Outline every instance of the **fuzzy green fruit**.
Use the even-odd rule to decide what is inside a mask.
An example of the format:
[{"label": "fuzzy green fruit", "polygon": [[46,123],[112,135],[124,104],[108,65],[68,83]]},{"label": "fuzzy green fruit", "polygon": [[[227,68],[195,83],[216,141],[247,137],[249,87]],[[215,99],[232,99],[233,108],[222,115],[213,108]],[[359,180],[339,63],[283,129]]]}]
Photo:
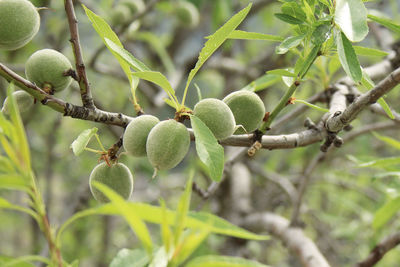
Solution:
[{"label": "fuzzy green fruit", "polygon": [[39,30],[40,24],[40,17],[35,6],[30,2],[26,0],[0,0],[0,49],[9,50],[15,50],[22,47],[32,40]]},{"label": "fuzzy green fruit", "polygon": [[94,197],[98,202],[103,203],[109,202],[109,199],[101,192],[93,186],[93,182],[96,181],[104,184],[113,190],[125,199],[129,199],[130,195],[132,194],[133,188],[133,176],[131,172],[127,166],[121,163],[116,163],[110,167],[104,162],[97,165],[92,171],[90,175],[89,182],[91,192]]},{"label": "fuzzy green fruit", "polygon": [[[22,91],[17,91],[13,92],[13,97],[15,98],[19,111],[21,114],[26,112],[30,110],[34,103],[34,99],[30,94],[26,92],[21,90]],[[8,98],[6,98],[3,104],[2,112],[6,114],[9,114],[8,102]]]},{"label": "fuzzy green fruit", "polygon": [[124,148],[130,155],[139,157],[146,156],[146,143],[148,135],[151,130],[159,121],[157,117],[150,115],[141,115],[130,122],[127,127],[124,134],[123,140],[123,144]]},{"label": "fuzzy green fruit", "polygon": [[118,3],[121,5],[123,5],[129,8],[130,12],[131,15],[135,15],[137,13],[141,12],[145,9],[145,5],[143,1],[144,0],[122,0]]},{"label": "fuzzy green fruit", "polygon": [[[241,125],[245,128],[248,133],[252,132],[258,128],[263,119],[265,115],[265,109],[264,104],[260,98],[256,93],[249,91],[243,90],[234,92],[226,96],[223,100],[229,107],[232,111],[237,125]],[[246,132],[240,128],[234,134],[243,134]]]},{"label": "fuzzy green fruit", "polygon": [[172,120],[166,120],[159,123],[151,130],[147,139],[146,148],[148,158],[150,162],[156,170],[166,170],[174,167],[183,160],[189,149],[190,143],[190,136],[188,131],[183,124],[171,119]]},{"label": "fuzzy green fruit", "polygon": [[197,8],[193,3],[186,1],[179,1],[176,10],[177,19],[178,18],[180,22],[183,26],[192,28],[197,26],[199,23],[199,13]]},{"label": "fuzzy green fruit", "polygon": [[36,52],[30,56],[26,63],[25,72],[27,79],[34,83],[41,88],[51,93],[57,92],[66,89],[71,83],[73,79],[69,76],[65,76],[65,73],[72,68],[70,61],[62,54],[57,51],[50,49],[43,49]]},{"label": "fuzzy green fruit", "polygon": [[118,25],[123,24],[128,21],[131,15],[130,9],[127,6],[123,5],[118,5],[112,9],[111,14],[111,24],[114,25]]},{"label": "fuzzy green fruit", "polygon": [[235,129],[235,119],[229,107],[222,101],[218,99],[211,98],[207,98],[202,100],[195,105],[193,112],[194,115],[200,118],[213,133],[217,140],[221,140],[225,139],[233,134]]}]

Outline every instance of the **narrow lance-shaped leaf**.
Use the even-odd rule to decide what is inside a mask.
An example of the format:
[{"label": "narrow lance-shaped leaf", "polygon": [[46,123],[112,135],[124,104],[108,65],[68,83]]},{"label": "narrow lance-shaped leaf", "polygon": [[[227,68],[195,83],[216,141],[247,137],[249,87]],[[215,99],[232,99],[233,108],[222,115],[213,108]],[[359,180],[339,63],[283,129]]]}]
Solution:
[{"label": "narrow lance-shaped leaf", "polygon": [[359,46],[353,46],[354,49],[356,54],[359,55],[363,56],[376,57],[384,57],[388,55],[388,53],[378,49],[370,48]]},{"label": "narrow lance-shaped leaf", "polygon": [[214,255],[205,255],[207,256],[202,256],[195,258],[185,265],[185,267],[240,267],[269,267],[266,265],[262,264],[255,261],[249,260],[243,258],[235,257],[224,256]]},{"label": "narrow lance-shaped leaf", "polygon": [[374,216],[373,222],[372,226],[373,225],[374,229],[379,229],[383,227],[400,209],[400,197],[397,197],[393,199],[390,199],[381,207],[377,210]]},{"label": "narrow lance-shaped leaf", "polygon": [[[380,97],[377,102],[383,109],[386,113],[390,119],[395,119],[395,117],[391,110],[389,106],[383,97]],[[375,84],[365,71],[363,71],[363,76],[361,82],[362,85],[368,90],[370,90],[375,87]]]},{"label": "narrow lance-shaped leaf", "polygon": [[301,20],[290,15],[285,14],[281,13],[278,13],[274,14],[277,18],[287,23],[296,25],[301,24],[303,24],[304,21]]},{"label": "narrow lance-shaped leaf", "polygon": [[150,259],[149,258],[145,251],[141,249],[137,249],[131,250],[125,248],[120,250],[111,262],[109,267],[144,267],[148,264]]},{"label": "narrow lance-shaped leaf", "polygon": [[142,243],[148,254],[151,255],[153,247],[151,238],[148,230],[145,224],[142,220],[136,213],[135,211],[129,208],[129,204],[119,195],[111,189],[105,185],[101,183],[97,182],[93,182],[93,185],[105,195],[109,198],[112,203],[117,209],[120,215],[122,215],[128,223],[131,228],[136,234],[139,239]]},{"label": "narrow lance-shaped leaf", "polygon": [[198,60],[194,68],[190,71],[186,85],[182,103],[183,105],[185,100],[187,89],[192,80],[198,71],[206,61],[225,41],[233,31],[237,28],[247,15],[250,10],[252,4],[249,5],[236,14],[230,19],[210,37],[210,39],[206,42],[199,55]]},{"label": "narrow lance-shaped leaf", "polygon": [[357,83],[361,81],[362,75],[362,73],[360,65],[357,57],[351,43],[350,42],[342,32],[338,32],[336,35],[336,39],[337,49],[340,61],[342,66],[346,73],[353,81]]},{"label": "narrow lance-shaped leaf", "polygon": [[390,137],[381,135],[375,132],[373,132],[373,135],[380,140],[384,142],[394,148],[400,150],[400,141],[394,139]]},{"label": "narrow lance-shaped leaf", "polygon": [[335,22],[350,41],[355,42],[359,42],[363,40],[368,33],[367,18],[367,11],[362,0],[336,0],[336,7],[334,17]]},{"label": "narrow lance-shaped leaf", "polygon": [[205,164],[209,171],[210,177],[213,181],[220,181],[222,177],[224,165],[224,151],[223,146],[219,145],[216,139],[211,131],[197,116],[191,115],[191,124],[194,132],[195,138],[196,150],[199,157],[201,161]]},{"label": "narrow lance-shaped leaf", "polygon": [[234,30],[228,37],[229,39],[233,39],[252,40],[259,40],[272,41],[279,42],[285,40],[282,37],[274,35],[260,33],[254,32],[248,32],[240,30]]},{"label": "narrow lance-shaped leaf", "polygon": [[385,18],[380,17],[370,14],[369,13],[368,18],[378,23],[395,32],[398,34],[400,34],[400,25],[399,25],[392,20]]},{"label": "narrow lance-shaped leaf", "polygon": [[[189,178],[186,184],[185,190],[183,194],[181,195],[179,203],[178,202],[177,212],[175,220],[174,239],[175,246],[177,246],[183,230],[184,228],[185,222],[187,215],[188,212],[190,208],[190,204],[192,189],[192,184],[194,172],[192,170]],[[164,217],[165,215],[165,210],[164,212]]]},{"label": "narrow lance-shaped leaf", "polygon": [[277,54],[284,54],[289,51],[289,50],[298,46],[304,38],[305,36],[303,33],[302,35],[294,36],[289,37],[284,40],[275,50]]},{"label": "narrow lance-shaped leaf", "polygon": [[72,148],[73,152],[76,156],[80,155],[85,149],[87,146],[91,138],[97,133],[98,129],[99,128],[93,127],[95,128],[84,130],[73,142],[70,147]]}]

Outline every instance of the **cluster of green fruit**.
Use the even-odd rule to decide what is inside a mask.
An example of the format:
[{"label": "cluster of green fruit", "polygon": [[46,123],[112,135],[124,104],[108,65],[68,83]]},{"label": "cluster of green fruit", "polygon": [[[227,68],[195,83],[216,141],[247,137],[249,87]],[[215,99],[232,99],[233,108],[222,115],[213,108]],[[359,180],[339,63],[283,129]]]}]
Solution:
[{"label": "cluster of green fruit", "polygon": [[[0,0],[0,49],[7,50],[15,50],[22,47],[32,40],[39,30],[40,24],[40,17],[36,9],[30,1],[26,0]],[[34,83],[48,93],[52,94],[68,87],[72,81],[71,77],[65,74],[72,69],[72,65],[64,55],[52,49],[42,49],[32,54],[26,63],[25,73],[28,80]],[[21,113],[28,111],[32,106],[34,102],[33,97],[24,91],[17,91],[13,93]],[[2,111],[8,114],[8,100],[6,99],[3,105]]]},{"label": "cluster of green fruit", "polygon": [[[131,156],[140,157],[146,156],[152,165],[156,170],[167,170],[173,168],[181,162],[189,150],[190,142],[190,135],[184,124],[172,119],[161,121],[156,117],[151,115],[142,115],[132,120],[128,125],[125,131],[123,141],[123,146],[126,152]],[[195,105],[193,114],[201,119],[207,126],[218,140],[222,140],[234,134],[241,134],[247,132],[251,132],[257,129],[264,118],[265,112],[264,104],[256,93],[248,91],[238,91],[230,94],[222,100],[210,98],[202,100]],[[133,177],[129,169],[123,163],[117,163],[109,166],[104,162],[94,168],[90,176],[90,185],[91,191],[96,200],[103,203],[108,201],[106,197],[92,185],[94,181],[102,182],[121,195],[125,199],[129,198],[133,189]],[[241,125],[241,128],[237,129],[237,125]]]}]

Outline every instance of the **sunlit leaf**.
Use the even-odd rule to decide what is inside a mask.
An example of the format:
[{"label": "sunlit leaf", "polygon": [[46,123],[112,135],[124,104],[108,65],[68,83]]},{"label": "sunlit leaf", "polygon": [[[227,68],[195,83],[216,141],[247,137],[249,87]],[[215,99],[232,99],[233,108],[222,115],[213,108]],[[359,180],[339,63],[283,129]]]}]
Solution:
[{"label": "sunlit leaf", "polygon": [[373,225],[374,229],[379,229],[383,227],[400,209],[400,197],[397,197],[393,199],[390,199],[381,207],[377,210],[374,216]]},{"label": "sunlit leaf", "polygon": [[381,158],[367,162],[359,164],[359,167],[386,167],[394,165],[400,164],[400,157],[388,157],[386,158]]},{"label": "sunlit leaf", "polygon": [[95,128],[84,130],[73,142],[70,147],[72,148],[73,152],[76,156],[80,155],[85,149],[87,146],[91,138],[97,133],[98,129],[99,128],[93,127]]},{"label": "sunlit leaf", "polygon": [[218,144],[218,142],[215,137],[211,131],[197,116],[191,115],[191,124],[194,132],[195,138],[196,150],[198,155],[200,159],[206,166],[209,172],[210,178],[215,181],[221,181],[224,167],[224,150],[222,146]]},{"label": "sunlit leaf", "polygon": [[354,49],[356,54],[359,55],[363,56],[376,57],[384,57],[388,55],[388,53],[378,49],[369,48],[360,46],[353,46]]},{"label": "sunlit leaf", "polygon": [[336,6],[334,18],[336,24],[340,27],[342,31],[350,41],[355,42],[359,42],[363,40],[368,33],[367,18],[367,11],[362,0],[336,0]]},{"label": "sunlit leaf", "polygon": [[274,35],[260,33],[254,32],[248,32],[240,30],[234,30],[228,37],[229,39],[233,39],[252,40],[259,40],[272,41],[279,42],[285,40],[282,37]]},{"label": "sunlit leaf", "polygon": [[381,135],[375,132],[373,132],[374,136],[380,140],[384,142],[390,146],[399,150],[400,150],[400,141],[397,140],[390,137]]},{"label": "sunlit leaf", "polygon": [[376,16],[371,14],[368,14],[368,18],[378,23],[395,32],[398,34],[400,34],[400,25],[399,25],[393,21],[393,20],[381,17]]},{"label": "sunlit leaf", "polygon": [[242,258],[237,257],[233,257],[214,255],[209,255],[205,256],[201,256],[194,259],[185,265],[185,267],[267,267],[267,265],[262,264],[255,261],[249,260]]},{"label": "sunlit leaf", "polygon": [[286,38],[277,48],[276,46],[276,50],[275,50],[277,54],[284,54],[289,51],[289,50],[298,46],[305,37],[305,35],[303,34],[301,35],[293,36]]},{"label": "sunlit leaf", "polygon": [[141,249],[137,249],[131,250],[125,248],[120,250],[111,262],[109,267],[144,267],[148,264],[150,259],[149,258],[145,251]]},{"label": "sunlit leaf", "polygon": [[342,32],[338,32],[336,36],[336,41],[339,58],[343,68],[348,76],[356,83],[360,82],[362,78],[362,74],[361,67],[351,43],[350,42]]}]

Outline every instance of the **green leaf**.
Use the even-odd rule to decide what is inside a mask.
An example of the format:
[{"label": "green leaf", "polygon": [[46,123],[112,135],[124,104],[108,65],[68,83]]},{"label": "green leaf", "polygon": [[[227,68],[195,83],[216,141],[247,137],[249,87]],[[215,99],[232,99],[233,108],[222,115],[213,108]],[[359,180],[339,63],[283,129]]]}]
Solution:
[{"label": "green leaf", "polygon": [[400,150],[400,141],[394,139],[390,137],[381,135],[375,132],[373,132],[373,135],[380,140],[384,142],[394,148]]},{"label": "green leaf", "polygon": [[191,115],[191,124],[194,132],[196,148],[197,153],[200,159],[206,166],[209,172],[210,178],[214,181],[219,182],[222,177],[224,166],[224,150],[222,146],[218,142],[211,131],[197,116]]},{"label": "green leaf", "polygon": [[168,95],[171,99],[171,101],[177,102],[175,104],[175,108],[177,108],[178,101],[175,95],[175,92],[168,80],[162,73],[154,71],[138,71],[140,72],[135,72],[131,74],[141,79],[143,79],[154,83],[162,88]]},{"label": "green leaf", "polygon": [[384,57],[388,55],[388,53],[378,49],[369,48],[360,46],[353,46],[354,49],[356,54],[359,55],[363,56],[376,57]]},{"label": "green leaf", "polygon": [[74,154],[77,156],[79,155],[84,151],[92,137],[97,133],[98,129],[99,128],[93,127],[95,128],[84,130],[72,143],[70,147],[72,148]]},{"label": "green leaf", "polygon": [[400,25],[399,25],[392,20],[386,18],[380,17],[374,15],[368,14],[368,18],[378,23],[395,32],[398,34],[400,34]]},{"label": "green leaf", "polygon": [[164,247],[160,247],[156,252],[153,258],[148,267],[167,267],[169,258],[167,253]]},{"label": "green leaf", "polygon": [[[370,90],[375,87],[375,84],[365,71],[362,72],[363,76],[361,82],[362,85],[368,90]],[[391,110],[389,106],[386,102],[382,96],[381,98],[379,98],[377,102],[383,109],[390,119],[395,119],[395,117]]]},{"label": "green leaf", "polygon": [[178,254],[173,259],[173,263],[178,266],[188,258],[200,245],[208,236],[209,235],[209,231],[187,231],[185,236],[181,243],[180,249]]},{"label": "green leaf", "polygon": [[313,31],[311,38],[312,37],[311,42],[316,45],[320,45],[322,44],[328,39],[332,28],[330,24],[325,23],[320,25]]},{"label": "green leaf", "polygon": [[329,112],[329,109],[323,108],[316,105],[310,103],[306,101],[298,99],[296,99],[295,102],[301,103],[306,105],[311,108],[322,112]]},{"label": "green leaf", "polygon": [[27,180],[23,179],[22,176],[16,173],[15,174],[11,173],[6,173],[8,174],[0,174],[0,188],[19,190],[27,192],[31,191],[30,190],[30,185]]},{"label": "green leaf", "polygon": [[3,263],[1,257],[0,258],[0,262],[2,267],[34,267],[36,266],[28,262],[30,262],[35,261],[45,263],[49,265],[51,265],[51,261],[47,258],[37,255],[26,255],[14,259],[10,258],[7,261],[6,259]]},{"label": "green leaf", "polygon": [[348,76],[356,83],[360,82],[362,78],[362,73],[360,65],[354,50],[351,43],[350,42],[342,32],[338,32],[336,37],[336,41],[339,58],[343,68]]},{"label": "green leaf", "polygon": [[373,222],[372,224],[374,229],[379,229],[383,227],[400,209],[400,197],[396,197],[396,198],[388,200],[384,205],[377,210],[374,216]]},{"label": "green leaf", "polygon": [[167,216],[167,212],[165,201],[162,199],[160,199],[160,204],[162,211],[161,233],[162,240],[167,253],[170,251],[170,247],[172,244],[172,233],[170,228],[168,224]]},{"label": "green leaf", "polygon": [[294,73],[288,70],[284,69],[275,69],[273,70],[267,71],[267,74],[274,75],[278,75],[282,77],[282,76],[289,77],[294,77],[298,76]]},{"label": "green leaf", "polygon": [[14,129],[15,136],[12,137],[12,142],[14,145],[14,150],[18,155],[18,163],[19,161],[18,167],[25,173],[31,173],[31,164],[30,151],[23,124],[21,119],[16,100],[13,95],[14,89],[14,84],[12,81],[7,88],[7,93],[9,100],[9,111],[10,119]]},{"label": "green leaf", "polygon": [[213,255],[207,255],[205,256],[201,256],[194,259],[185,265],[185,267],[267,267],[267,265],[262,264],[255,261],[249,260],[243,258]]},{"label": "green leaf", "polygon": [[144,267],[148,264],[150,259],[149,258],[145,251],[141,249],[137,249],[131,250],[124,248],[119,251],[116,256],[111,262],[109,267]]},{"label": "green leaf", "polygon": [[280,13],[275,13],[274,15],[279,19],[290,24],[297,25],[299,24],[303,24],[304,21],[301,20],[292,16],[286,14]]},{"label": "green leaf", "polygon": [[272,74],[268,73],[269,74],[265,74],[262,76],[253,81],[242,89],[251,91],[256,92],[263,90],[272,85],[279,82],[281,80],[281,76],[279,75]]},{"label": "green leaf", "polygon": [[279,36],[267,34],[252,32],[248,32],[240,30],[234,30],[228,37],[229,39],[233,39],[252,40],[257,40],[274,41],[279,42],[284,40],[285,39]]},{"label": "green leaf", "polygon": [[99,16],[93,12],[84,5],[82,4],[83,7],[87,16],[92,23],[92,25],[95,30],[101,38],[103,42],[118,61],[120,65],[127,77],[131,85],[132,81],[130,72],[131,73],[129,65],[116,53],[111,49],[110,48],[106,42],[106,39],[110,40],[117,46],[122,48],[123,46],[118,37],[104,19]]},{"label": "green leaf", "polygon": [[[181,196],[178,205],[176,214],[175,223],[174,236],[175,246],[177,246],[183,230],[187,216],[187,214],[190,208],[190,202],[192,190],[192,185],[194,173],[192,170],[191,173],[187,182],[186,185],[184,193]],[[165,209],[164,211],[164,218],[165,216]]]},{"label": "green leaf", "polygon": [[11,257],[3,256],[0,255],[0,266],[5,267],[3,266],[16,267],[37,267],[33,264],[28,262],[23,262],[19,261],[15,262],[16,259]]},{"label": "green leaf", "polygon": [[93,182],[93,185],[110,199],[111,202],[118,208],[119,214],[123,216],[128,223],[131,228],[136,234],[139,239],[142,243],[149,255],[152,253],[152,243],[150,235],[148,230],[145,224],[140,217],[136,213],[134,210],[130,209],[128,204],[121,196],[111,189],[105,185],[98,182]]},{"label": "green leaf", "polygon": [[[196,212],[190,211],[184,225],[186,228],[201,229],[208,230],[213,233],[231,236],[244,239],[261,240],[266,240],[270,238],[268,236],[255,234],[232,224],[229,222],[212,214],[204,212]],[[176,212],[167,209],[164,215],[162,208],[144,203],[126,203],[128,205],[125,206],[126,212],[130,211],[135,214],[141,219],[147,222],[158,224],[162,224],[166,218],[168,225],[175,225]],[[119,215],[120,213],[119,208],[110,203],[93,208],[78,212],[68,219],[60,228],[57,234],[56,243],[60,244],[62,234],[69,225],[75,221],[86,216],[99,215]]]},{"label": "green leaf", "polygon": [[6,209],[10,210],[19,211],[25,213],[29,215],[33,218],[38,222],[39,222],[39,218],[38,214],[34,211],[28,208],[27,208],[17,205],[12,204],[5,199],[0,197],[0,209]]},{"label": "green leaf", "polygon": [[355,42],[359,42],[363,40],[368,33],[367,18],[367,11],[362,0],[336,0],[336,7],[334,17],[335,22],[350,41]]},{"label": "green leaf", "polygon": [[150,71],[150,69],[142,62],[136,58],[129,52],[122,47],[118,45],[114,42],[111,40],[107,38],[105,38],[105,42],[108,48],[125,62],[136,71]]},{"label": "green leaf", "polygon": [[190,71],[187,82],[185,87],[183,100],[182,103],[183,104],[185,100],[187,90],[192,80],[198,71],[206,61],[225,41],[229,36],[239,25],[244,19],[247,15],[252,5],[251,2],[247,7],[243,9],[236,14],[230,19],[210,37],[210,39],[206,42],[199,55],[198,60],[194,68]]},{"label": "green leaf", "polygon": [[386,157],[388,158],[383,158],[374,160],[367,162],[359,164],[359,167],[386,167],[394,165],[400,164],[400,157]]},{"label": "green leaf", "polygon": [[299,66],[299,72],[297,76],[301,78],[307,73],[309,69],[312,65],[318,56],[318,54],[321,48],[322,44],[316,44],[307,56],[303,62]]},{"label": "green leaf", "polygon": [[275,50],[277,54],[284,54],[290,50],[291,49],[298,46],[304,38],[305,36],[303,33],[302,35],[294,36],[289,37],[284,40]]}]

